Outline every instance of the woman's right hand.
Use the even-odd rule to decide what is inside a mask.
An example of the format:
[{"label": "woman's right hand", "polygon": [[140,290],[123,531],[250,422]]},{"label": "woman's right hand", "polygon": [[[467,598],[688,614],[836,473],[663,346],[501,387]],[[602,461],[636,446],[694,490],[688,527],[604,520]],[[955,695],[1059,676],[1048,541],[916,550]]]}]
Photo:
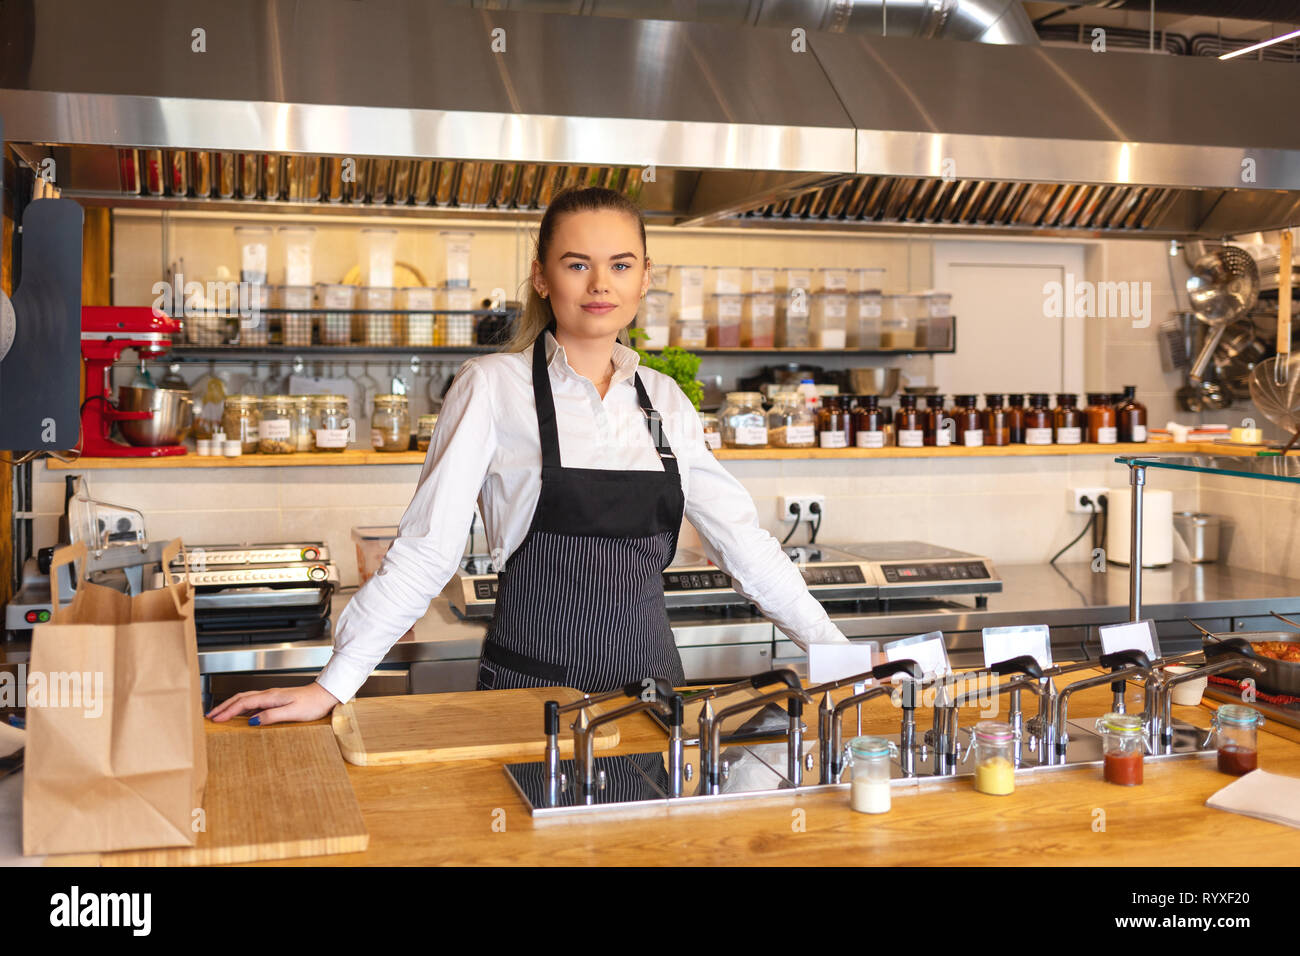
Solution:
[{"label": "woman's right hand", "polygon": [[242,692],[231,697],[208,712],[206,716],[219,723],[239,714],[257,712],[248,723],[255,726],[286,722],[312,721],[328,716],[339,701],[318,683],[314,681],[304,686]]}]

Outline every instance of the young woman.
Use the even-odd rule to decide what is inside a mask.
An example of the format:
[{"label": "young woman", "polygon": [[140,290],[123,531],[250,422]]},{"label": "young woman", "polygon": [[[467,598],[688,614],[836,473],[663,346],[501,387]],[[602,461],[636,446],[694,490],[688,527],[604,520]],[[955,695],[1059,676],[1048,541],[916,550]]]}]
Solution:
[{"label": "young woman", "polygon": [[316,719],[352,696],[398,637],[423,615],[457,568],[477,500],[499,576],[499,595],[480,661],[478,689],[563,685],[598,693],[651,675],[682,683],[684,673],[665,610],[661,573],[673,558],[683,515],[697,528],[709,558],[733,577],[735,587],[798,644],[847,641],[808,591],[797,569],[770,534],[760,529],[752,498],[709,452],[695,408],[671,377],[638,366],[639,355],[616,340],[633,319],[651,281],[643,221],[637,206],[615,191],[591,188],[562,192],[549,206],[540,225],[528,299],[513,339],[504,352],[473,358],[463,365],[445,398],[417,490],[381,567],[340,614],[333,655],[312,685],[237,694],[209,713],[217,721],[256,710],[258,723]]}]

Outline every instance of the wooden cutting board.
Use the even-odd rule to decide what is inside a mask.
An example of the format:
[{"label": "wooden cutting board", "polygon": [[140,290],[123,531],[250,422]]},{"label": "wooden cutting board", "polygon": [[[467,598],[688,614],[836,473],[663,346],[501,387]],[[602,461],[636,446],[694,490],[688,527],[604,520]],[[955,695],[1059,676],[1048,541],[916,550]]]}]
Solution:
[{"label": "wooden cutting board", "polygon": [[[355,765],[384,765],[484,758],[496,759],[541,756],[545,748],[543,710],[545,701],[554,699],[566,704],[583,696],[576,689],[561,687],[363,698],[335,706],[332,724],[344,759]],[[619,743],[619,732],[615,723],[599,727],[593,743],[596,750],[612,748]],[[572,757],[573,745],[571,729],[574,712],[561,714],[560,756]],[[605,705],[597,704],[587,710],[592,717],[602,712]],[[609,703],[615,709],[627,701],[616,700]]]},{"label": "wooden cutting board", "polygon": [[296,725],[285,724],[206,736],[209,772],[203,800],[206,829],[199,832],[195,846],[101,853],[98,861],[104,866],[215,865],[365,851],[369,842],[360,809],[330,728],[322,724]]}]

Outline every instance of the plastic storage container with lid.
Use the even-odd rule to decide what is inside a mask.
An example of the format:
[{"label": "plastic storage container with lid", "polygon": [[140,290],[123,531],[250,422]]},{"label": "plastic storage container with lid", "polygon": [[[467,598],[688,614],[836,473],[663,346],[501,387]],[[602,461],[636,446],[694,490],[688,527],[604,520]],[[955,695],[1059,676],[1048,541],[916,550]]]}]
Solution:
[{"label": "plastic storage container with lid", "polygon": [[223,407],[222,428],[227,440],[239,442],[241,453],[250,454],[258,451],[260,416],[259,406],[260,400],[258,396],[243,394],[235,394],[226,396]]},{"label": "plastic storage container with lid", "polygon": [[803,395],[794,391],[782,391],[773,395],[773,404],[767,415],[768,442],[771,447],[783,448],[794,447],[814,447],[817,443],[815,412]]},{"label": "plastic storage container with lid", "polygon": [[276,300],[283,311],[281,315],[282,341],[285,346],[310,346],[312,342],[313,318],[313,287],[309,285],[286,285],[276,287]]},{"label": "plastic storage container with lid", "polygon": [[240,282],[266,285],[269,278],[269,255],[272,233],[271,227],[257,226],[235,226],[234,231],[239,250],[240,260]]},{"label": "plastic storage container with lid", "polygon": [[470,287],[470,261],[473,232],[463,231],[443,231],[439,233],[444,243],[445,256],[444,263],[444,285],[450,287]]},{"label": "plastic storage container with lid", "polygon": [[263,398],[260,405],[259,439],[257,450],[263,454],[289,454],[297,451],[297,407],[294,396],[286,395],[268,395]]},{"label": "plastic storage container with lid", "polygon": [[971,743],[975,765],[975,790],[990,795],[1008,795],[1014,791],[1015,783],[1012,751],[1014,740],[1013,728],[1005,722],[983,721],[976,724],[971,734]]},{"label": "plastic storage container with lid", "polygon": [[703,319],[688,319],[679,317],[674,319],[670,331],[670,344],[677,347],[689,349],[706,347],[708,343],[708,323]]},{"label": "plastic storage container with lid", "polygon": [[1220,772],[1239,776],[1258,768],[1257,729],[1264,725],[1264,717],[1252,708],[1235,704],[1223,704],[1218,707],[1212,720],[1212,724],[1217,750],[1217,765]]},{"label": "plastic storage container with lid", "polygon": [[705,290],[706,294],[719,295],[740,295],[744,290],[744,271],[743,267],[723,266],[709,266],[705,275],[706,286]]},{"label": "plastic storage container with lid", "polygon": [[882,737],[861,736],[852,738],[848,743],[847,748],[851,770],[850,801],[853,811],[876,814],[888,812],[891,807],[891,768],[890,757],[898,755],[898,748],[894,742]]},{"label": "plastic storage container with lid", "polygon": [[849,292],[850,274],[851,270],[847,268],[835,267],[822,267],[817,270],[818,291],[844,293]]},{"label": "plastic storage container with lid", "polygon": [[890,349],[907,350],[917,347],[917,332],[918,324],[925,316],[924,296],[912,294],[884,294],[882,298],[881,349]]},{"label": "plastic storage container with lid", "polygon": [[775,343],[776,309],[776,294],[771,292],[754,292],[743,295],[741,330],[740,336],[742,346],[756,348],[771,348]]},{"label": "plastic storage container with lid", "polygon": [[272,287],[264,284],[254,284],[249,287],[248,315],[241,314],[238,320],[238,344],[245,347],[262,347],[270,344],[270,326],[268,310],[271,306],[271,297]]},{"label": "plastic storage container with lid", "polygon": [[848,296],[844,292],[816,292],[812,297],[810,324],[812,345],[817,348],[831,349],[844,348],[846,343],[848,306]]},{"label": "plastic storage container with lid", "polygon": [[1096,720],[1095,728],[1103,742],[1103,776],[1107,782],[1125,786],[1140,785],[1143,781],[1143,763],[1147,740],[1141,716],[1134,714],[1121,714],[1112,712]]},{"label": "plastic storage container with lid", "polygon": [[850,270],[849,289],[850,293],[863,292],[882,292],[886,270],[882,267],[855,267]]},{"label": "plastic storage container with lid", "polygon": [[708,346],[719,348],[738,348],[741,343],[741,330],[743,297],[737,293],[714,293],[709,296],[710,304],[709,308],[707,338]]},{"label": "plastic storage container with lid", "polygon": [[775,293],[777,289],[777,269],[770,267],[749,267],[744,270],[743,278],[744,282],[743,291],[747,293]]},{"label": "plastic storage container with lid", "polygon": [[866,349],[881,349],[882,321],[882,294],[878,291],[863,291],[850,294],[846,322],[846,345],[851,348]]},{"label": "plastic storage container with lid", "polygon": [[706,267],[689,265],[667,265],[667,290],[672,292],[676,318],[684,320],[700,321],[705,319],[706,291]]},{"label": "plastic storage container with lid", "polygon": [[366,313],[360,317],[358,340],[366,345],[382,347],[401,345],[399,317],[393,313],[396,289],[392,287],[371,287],[361,287],[360,294],[361,303],[360,308]]},{"label": "plastic storage container with lid", "polygon": [[356,286],[345,284],[322,284],[316,286],[317,306],[320,312],[320,340],[323,345],[349,345],[352,340],[352,313],[355,308]]},{"label": "plastic storage container with lid", "polygon": [[726,394],[726,402],[719,415],[723,447],[730,448],[757,448],[766,447],[768,443],[767,418],[762,407],[762,395],[757,392],[732,392]]},{"label": "plastic storage container with lid", "polygon": [[316,228],[312,226],[280,226],[277,231],[284,262],[283,281],[285,285],[312,287],[314,280],[314,248],[316,236]]},{"label": "plastic storage container with lid", "polygon": [[403,452],[409,450],[411,434],[411,425],[409,411],[409,402],[406,395],[387,394],[375,396],[371,425],[371,445],[376,451],[387,452]]},{"label": "plastic storage container with lid", "polygon": [[346,449],[350,442],[355,441],[355,423],[349,415],[348,397],[338,394],[321,394],[314,397],[313,426],[313,449],[320,452],[340,452]]},{"label": "plastic storage container with lid", "polygon": [[670,292],[650,288],[646,294],[638,314],[636,325],[647,334],[635,343],[644,349],[662,349],[670,344],[672,296]]},{"label": "plastic storage container with lid", "polygon": [[443,332],[442,337],[442,344],[446,346],[468,346],[474,344],[475,316],[472,311],[474,307],[474,289],[469,287],[444,287],[439,289],[437,298],[438,308],[446,311],[438,316],[438,323]]},{"label": "plastic storage container with lid", "polygon": [[360,232],[361,284],[365,286],[391,288],[395,286],[395,253],[398,231],[392,228],[363,228]]},{"label": "plastic storage container with lid", "polygon": [[436,325],[433,311],[436,304],[436,288],[429,286],[412,286],[398,289],[398,308],[406,314],[401,317],[406,332],[404,345],[417,347],[432,347],[436,345]]}]

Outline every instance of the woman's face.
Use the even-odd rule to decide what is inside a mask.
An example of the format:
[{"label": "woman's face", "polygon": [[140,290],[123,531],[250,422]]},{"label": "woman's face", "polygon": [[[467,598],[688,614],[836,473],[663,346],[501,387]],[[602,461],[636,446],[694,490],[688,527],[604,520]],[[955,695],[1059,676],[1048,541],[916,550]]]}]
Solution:
[{"label": "woman's face", "polygon": [[569,335],[584,338],[612,338],[634,320],[641,299],[650,284],[650,272],[637,221],[626,212],[607,209],[573,213],[562,216],[555,224],[544,263],[533,262],[532,280],[537,292],[550,300],[558,329]]}]

